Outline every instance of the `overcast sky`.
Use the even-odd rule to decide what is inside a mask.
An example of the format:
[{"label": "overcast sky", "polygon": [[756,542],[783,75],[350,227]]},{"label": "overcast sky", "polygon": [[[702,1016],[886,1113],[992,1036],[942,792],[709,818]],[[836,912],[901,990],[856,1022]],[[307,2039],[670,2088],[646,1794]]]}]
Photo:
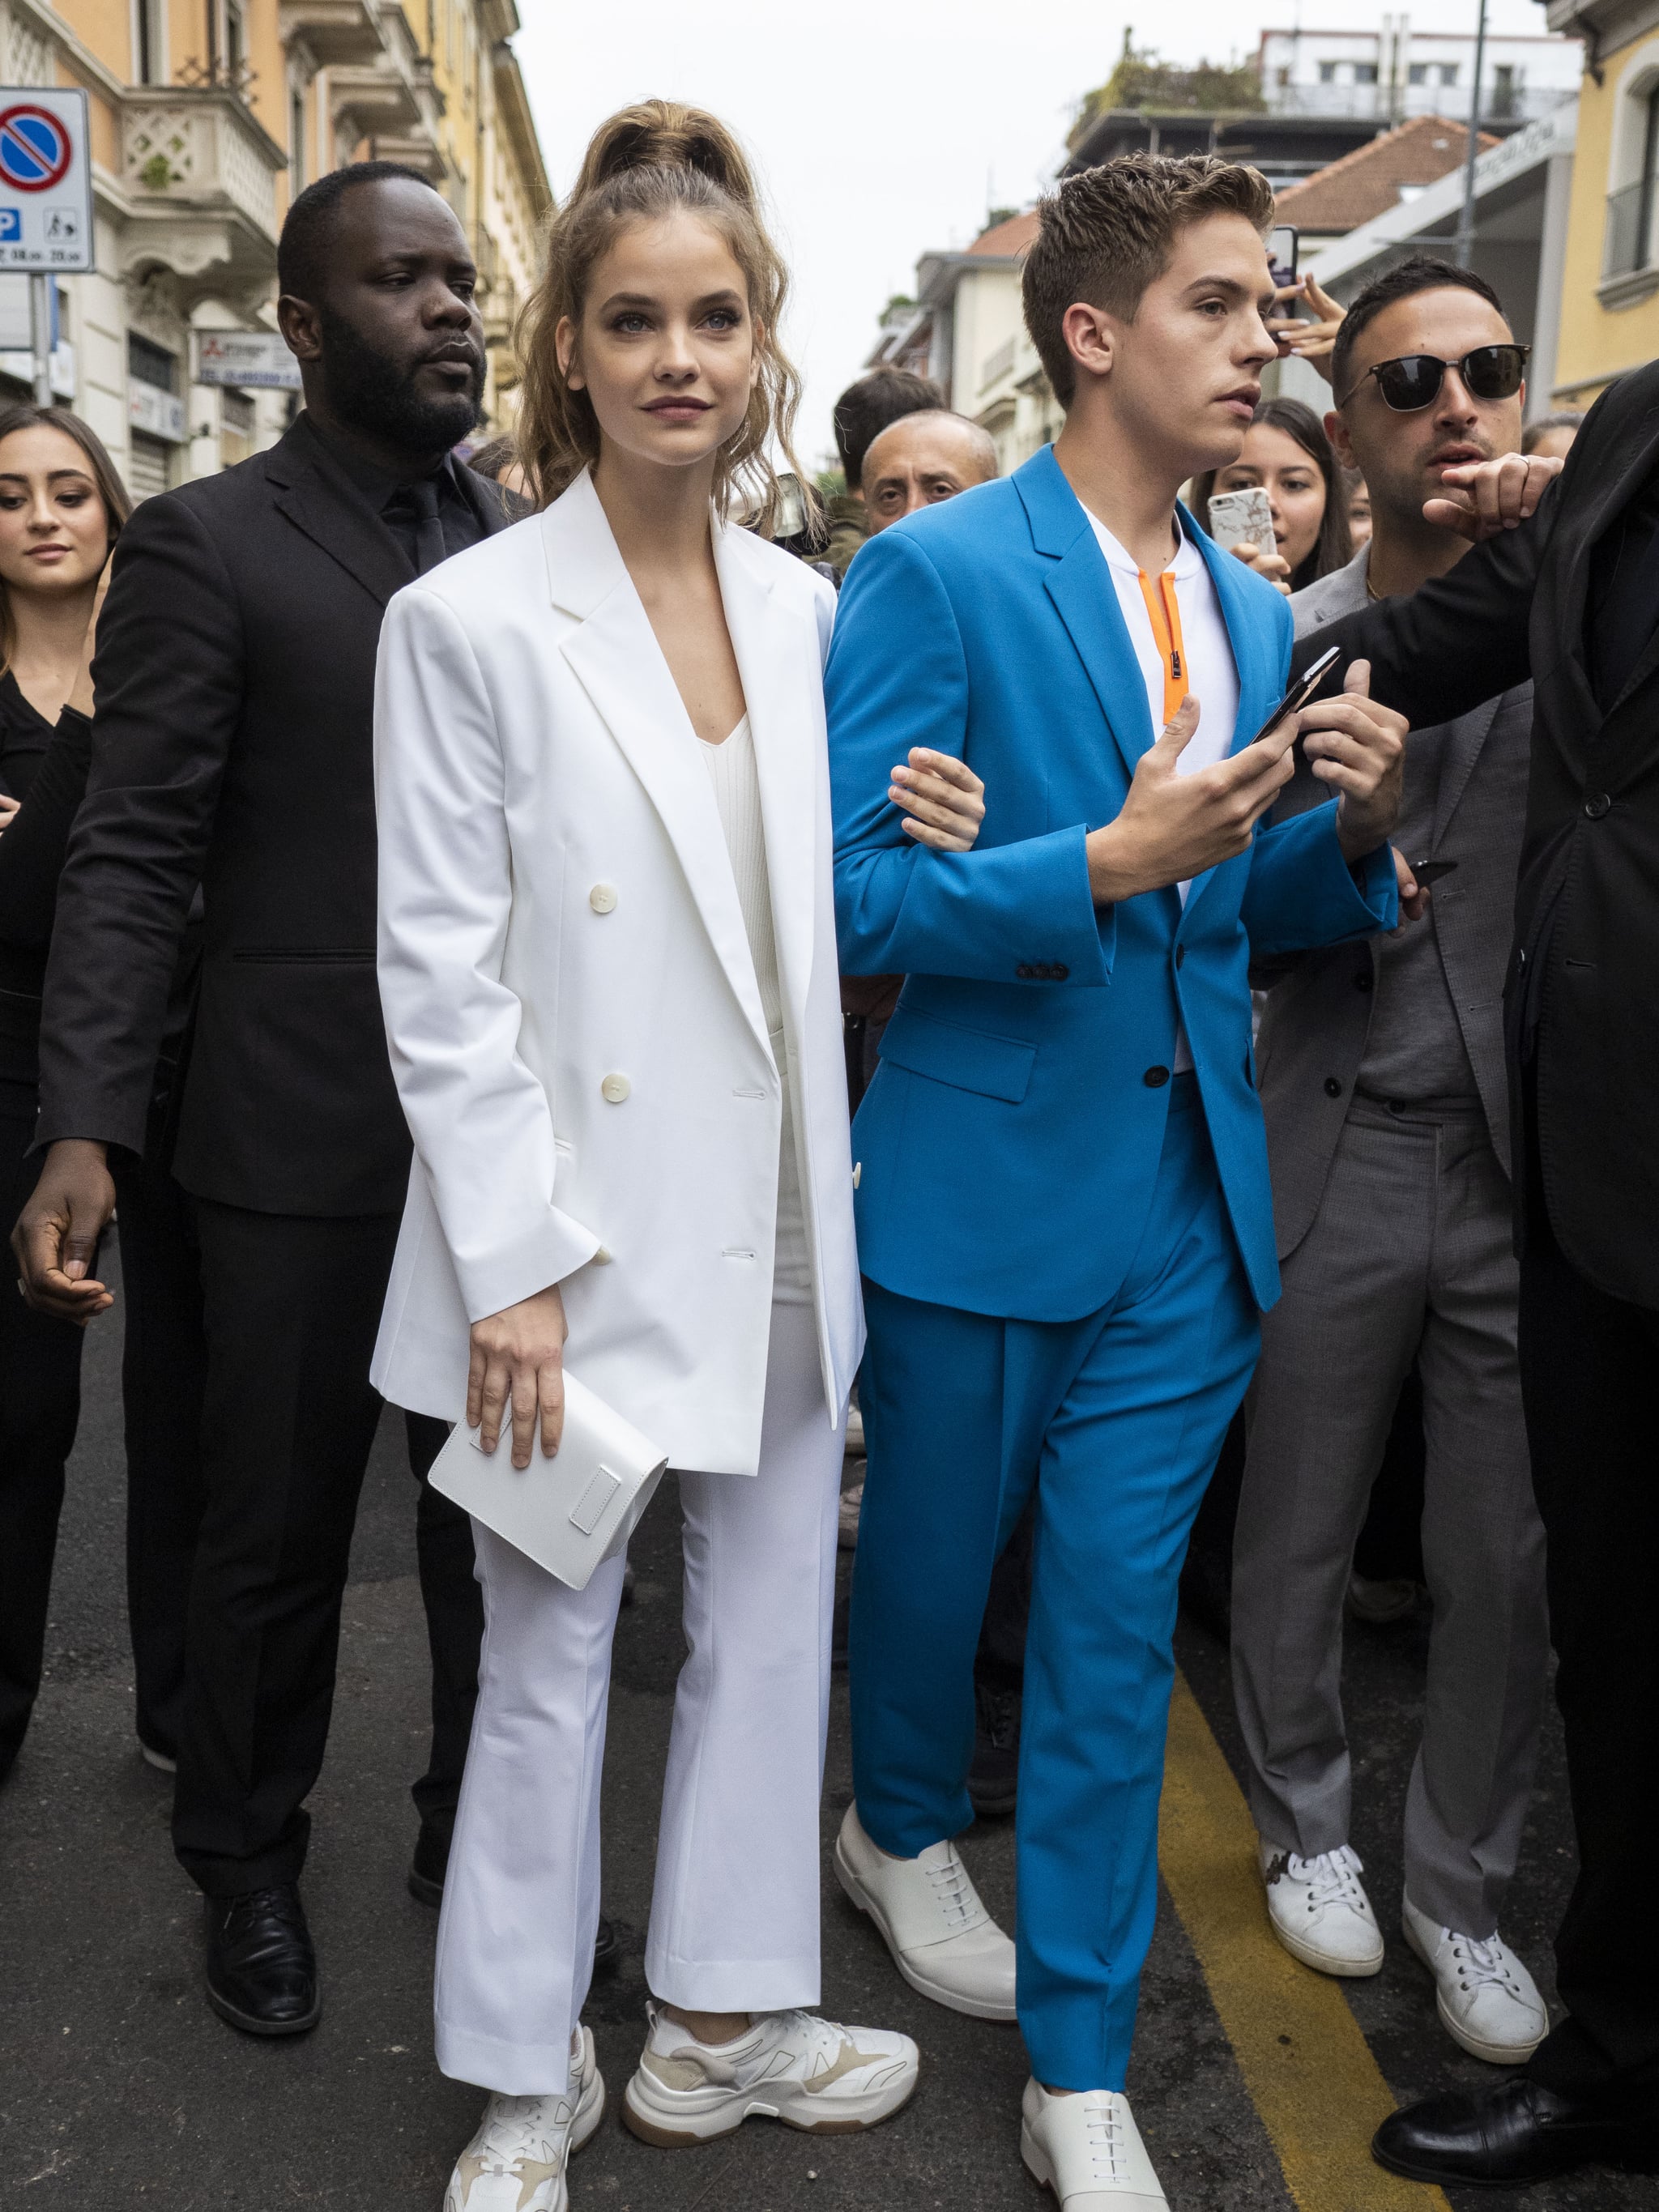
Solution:
[{"label": "overcast sky", "polygon": [[[788,343],[806,380],[800,457],[810,468],[828,454],[830,406],[869,351],[885,301],[912,288],[916,258],[927,248],[963,246],[978,232],[988,205],[1028,204],[1054,170],[1078,98],[1111,73],[1128,20],[1137,41],[1180,62],[1252,54],[1262,27],[1372,27],[1383,10],[1370,0],[1308,0],[1250,11],[1232,0],[1182,0],[1181,7],[1103,7],[1098,0],[836,0],[830,7],[791,0],[519,0],[525,27],[516,41],[556,192],[568,189],[591,131],[616,107],[652,94],[708,106],[737,129],[757,161],[795,280]],[[1543,30],[1543,9],[1532,0],[1490,0],[1491,27],[1516,33]],[[1478,0],[1443,0],[1431,15],[1434,29],[1473,28]]]}]

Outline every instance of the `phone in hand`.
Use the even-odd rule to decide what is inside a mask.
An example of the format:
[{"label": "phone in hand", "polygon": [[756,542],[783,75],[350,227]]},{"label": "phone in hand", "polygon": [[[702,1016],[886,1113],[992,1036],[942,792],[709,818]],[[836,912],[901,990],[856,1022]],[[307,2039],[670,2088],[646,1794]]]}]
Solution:
[{"label": "phone in hand", "polygon": [[1264,489],[1257,487],[1212,495],[1208,503],[1208,520],[1211,535],[1220,550],[1229,552],[1235,544],[1249,542],[1263,553],[1274,551],[1276,541],[1273,526],[1269,495]]},{"label": "phone in hand", "polygon": [[1452,860],[1425,860],[1410,862],[1411,872],[1419,888],[1426,888],[1455,870],[1458,862]]},{"label": "phone in hand", "polygon": [[1288,716],[1296,713],[1310,701],[1339,656],[1340,647],[1333,646],[1314,661],[1299,678],[1293,683],[1250,742],[1256,743],[1265,738]]},{"label": "phone in hand", "polygon": [[1273,228],[1269,234],[1267,250],[1272,282],[1276,289],[1285,289],[1297,283],[1299,255],[1299,230],[1295,225],[1280,225]]}]

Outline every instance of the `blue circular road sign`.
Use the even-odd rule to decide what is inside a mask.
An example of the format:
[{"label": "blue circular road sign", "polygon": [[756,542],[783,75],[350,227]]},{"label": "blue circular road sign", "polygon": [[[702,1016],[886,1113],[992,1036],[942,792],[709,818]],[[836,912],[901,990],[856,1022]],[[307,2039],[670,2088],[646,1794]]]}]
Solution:
[{"label": "blue circular road sign", "polygon": [[72,145],[68,130],[58,118],[40,106],[20,103],[0,112],[0,185],[25,191],[42,191],[58,184],[68,172],[72,158]]}]

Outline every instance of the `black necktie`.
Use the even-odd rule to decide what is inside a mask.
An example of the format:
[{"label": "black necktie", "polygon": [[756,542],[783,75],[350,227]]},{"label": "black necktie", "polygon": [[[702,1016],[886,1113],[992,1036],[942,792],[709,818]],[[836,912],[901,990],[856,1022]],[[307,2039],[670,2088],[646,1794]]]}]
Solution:
[{"label": "black necktie", "polygon": [[439,487],[436,477],[418,480],[408,488],[407,495],[416,517],[415,558],[417,573],[422,575],[447,557],[439,509]]}]

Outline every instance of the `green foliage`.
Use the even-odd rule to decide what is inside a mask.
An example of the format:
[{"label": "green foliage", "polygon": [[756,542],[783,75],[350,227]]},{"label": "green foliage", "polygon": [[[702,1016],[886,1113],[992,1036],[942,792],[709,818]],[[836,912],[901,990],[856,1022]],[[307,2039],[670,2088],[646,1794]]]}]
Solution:
[{"label": "green foliage", "polygon": [[150,156],[143,165],[138,173],[140,181],[149,190],[157,191],[166,191],[175,179],[168,158],[164,153],[157,152]]},{"label": "green foliage", "polygon": [[1099,115],[1115,109],[1136,109],[1158,112],[1261,112],[1267,106],[1257,71],[1250,64],[1219,65],[1201,58],[1195,65],[1183,66],[1162,61],[1154,50],[1134,51],[1130,31],[1126,27],[1122,53],[1111,77],[1082,100],[1068,142],[1074,146]]}]

